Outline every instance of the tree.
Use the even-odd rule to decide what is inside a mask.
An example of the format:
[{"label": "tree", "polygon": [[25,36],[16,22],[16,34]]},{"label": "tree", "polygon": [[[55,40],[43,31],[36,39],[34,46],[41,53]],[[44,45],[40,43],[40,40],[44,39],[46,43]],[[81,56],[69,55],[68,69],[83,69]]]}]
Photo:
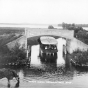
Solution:
[{"label": "tree", "polygon": [[13,49],[12,47],[11,54],[14,55],[21,60],[22,59],[26,59],[26,53],[24,48],[22,46],[20,49],[20,44],[16,43],[15,47]]},{"label": "tree", "polygon": [[66,23],[63,22],[62,25],[63,29],[66,28]]},{"label": "tree", "polygon": [[54,28],[51,24],[50,26],[49,24],[48,29],[54,29]]}]

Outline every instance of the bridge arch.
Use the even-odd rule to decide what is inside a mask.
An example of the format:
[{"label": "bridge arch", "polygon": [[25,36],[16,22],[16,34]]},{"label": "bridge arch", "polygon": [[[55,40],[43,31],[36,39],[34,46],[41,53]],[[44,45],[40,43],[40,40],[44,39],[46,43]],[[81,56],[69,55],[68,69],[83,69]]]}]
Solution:
[{"label": "bridge arch", "polygon": [[[26,28],[25,31],[25,35],[27,39],[27,45],[34,45],[32,44],[37,45],[38,43],[38,39],[42,36],[50,36],[56,38],[56,39],[61,38],[65,38],[66,40],[71,39],[74,37],[74,31],[70,30],[72,31],[68,30],[60,29],[36,29],[30,28]],[[36,43],[35,44],[35,42],[36,42]]]},{"label": "bridge arch", "polygon": [[[33,45],[33,42],[35,46],[36,44],[34,42],[35,40],[38,45],[38,38],[42,36],[47,36],[45,35],[49,36],[52,36],[56,38],[56,39],[60,37],[63,38],[67,39],[66,40],[66,43],[70,40],[74,38],[74,31],[73,30],[59,29],[54,29],[40,28],[42,29],[38,28],[25,28],[25,35],[27,40],[26,45]],[[67,50],[68,50],[68,49],[67,48]]]}]

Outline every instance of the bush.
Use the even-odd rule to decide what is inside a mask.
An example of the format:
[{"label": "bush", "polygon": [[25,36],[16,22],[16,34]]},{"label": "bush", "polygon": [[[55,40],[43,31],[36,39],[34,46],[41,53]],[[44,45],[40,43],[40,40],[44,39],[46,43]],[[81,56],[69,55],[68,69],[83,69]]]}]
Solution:
[{"label": "bush", "polygon": [[78,51],[74,51],[71,55],[72,58],[76,63],[81,64],[86,64],[88,61],[88,51],[84,51],[76,50]]},{"label": "bush", "polygon": [[6,47],[3,46],[1,51],[1,49],[0,47],[1,52],[0,50],[1,54],[0,52],[1,55],[0,56],[0,63],[5,64],[18,62],[17,61],[25,60],[26,58],[26,53],[24,48],[22,46],[20,49],[20,45],[17,43],[13,49],[9,50],[8,47],[4,46]]},{"label": "bush", "polygon": [[88,35],[87,31],[83,30],[83,31],[80,30],[79,32],[75,34],[77,39],[78,39],[87,44],[88,44]]},{"label": "bush", "polygon": [[54,28],[51,24],[50,26],[49,24],[48,29],[54,29]]},{"label": "bush", "polygon": [[20,49],[20,45],[17,43],[13,49],[11,49],[11,54],[15,56],[19,59],[22,60],[22,59],[26,59],[26,53],[24,48],[22,46]]}]

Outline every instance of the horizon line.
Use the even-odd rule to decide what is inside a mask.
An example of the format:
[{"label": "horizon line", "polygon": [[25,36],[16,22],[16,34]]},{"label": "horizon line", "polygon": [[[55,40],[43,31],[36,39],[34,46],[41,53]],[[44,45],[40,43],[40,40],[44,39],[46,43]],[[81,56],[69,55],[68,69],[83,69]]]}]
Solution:
[{"label": "horizon line", "polygon": [[[58,24],[41,24],[40,23],[38,24],[38,23],[0,23],[0,24],[2,24],[2,25],[7,24],[7,25],[61,25],[62,23],[58,23]],[[78,24],[78,23],[73,23],[77,25],[88,25],[87,23],[85,24],[85,23],[84,24],[82,23],[81,24],[80,23]],[[72,23],[67,23],[67,24],[72,24]],[[65,22],[66,23],[66,22]]]},{"label": "horizon line", "polygon": [[5,25],[3,24],[12,25],[59,25],[57,24],[44,24],[32,23],[0,23],[0,24]]}]

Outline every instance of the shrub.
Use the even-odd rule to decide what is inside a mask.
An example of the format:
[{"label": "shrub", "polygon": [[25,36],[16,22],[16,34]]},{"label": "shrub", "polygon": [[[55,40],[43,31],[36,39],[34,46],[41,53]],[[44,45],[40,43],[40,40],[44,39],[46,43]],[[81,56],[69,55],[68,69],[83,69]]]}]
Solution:
[{"label": "shrub", "polygon": [[20,44],[16,43],[15,47],[11,49],[11,54],[15,56],[19,59],[22,60],[22,59],[26,59],[26,53],[24,48],[22,46],[20,49]]},{"label": "shrub", "polygon": [[[8,47],[4,46],[6,47],[3,46],[1,51],[0,52],[1,52],[0,55],[1,53],[0,58],[0,63],[5,64],[18,62],[17,61],[25,60],[26,58],[26,53],[24,48],[22,46],[20,49],[20,45],[17,43],[13,49],[9,50]],[[1,50],[1,46],[0,48]]]},{"label": "shrub", "polygon": [[75,51],[71,54],[72,58],[76,63],[81,64],[86,64],[88,61],[88,51],[82,51],[79,50]]},{"label": "shrub", "polygon": [[83,30],[84,31],[81,30],[77,33],[75,33],[77,39],[78,39],[87,44],[88,44],[88,35],[87,31]]},{"label": "shrub", "polygon": [[49,24],[48,29],[54,29],[54,28],[51,24],[50,26]]}]

